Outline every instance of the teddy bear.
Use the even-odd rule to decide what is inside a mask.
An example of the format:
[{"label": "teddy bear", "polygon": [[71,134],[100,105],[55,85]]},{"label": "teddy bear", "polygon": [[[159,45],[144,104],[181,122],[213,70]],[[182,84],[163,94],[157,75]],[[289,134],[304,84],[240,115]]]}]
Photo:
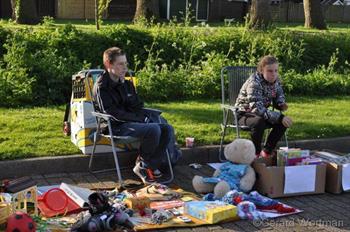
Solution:
[{"label": "teddy bear", "polygon": [[214,193],[215,198],[221,198],[228,192],[233,189],[244,192],[249,192],[252,188],[255,182],[256,178],[254,169],[250,166],[256,157],[255,152],[255,147],[251,140],[244,139],[236,139],[229,144],[225,146],[224,153],[225,157],[228,162],[223,163],[221,167],[214,172],[213,177],[204,177],[196,175],[192,181],[193,186],[196,192],[201,193]]}]

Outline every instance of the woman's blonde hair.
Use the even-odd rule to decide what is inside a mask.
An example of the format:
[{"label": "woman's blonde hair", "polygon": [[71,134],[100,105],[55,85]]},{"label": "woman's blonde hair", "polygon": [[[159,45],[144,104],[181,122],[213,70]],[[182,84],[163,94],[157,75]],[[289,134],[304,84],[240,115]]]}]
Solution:
[{"label": "woman's blonde hair", "polygon": [[259,62],[257,66],[257,71],[260,73],[262,73],[263,69],[266,65],[277,64],[278,64],[278,62],[277,58],[271,55],[267,55],[263,57],[262,57]]}]

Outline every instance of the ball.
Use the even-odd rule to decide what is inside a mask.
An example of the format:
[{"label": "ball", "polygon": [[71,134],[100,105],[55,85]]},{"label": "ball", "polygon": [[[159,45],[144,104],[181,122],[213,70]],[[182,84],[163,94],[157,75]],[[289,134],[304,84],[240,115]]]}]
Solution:
[{"label": "ball", "polygon": [[35,232],[36,230],[36,225],[32,218],[27,214],[23,212],[17,212],[8,217],[7,222],[6,231],[4,232]]}]

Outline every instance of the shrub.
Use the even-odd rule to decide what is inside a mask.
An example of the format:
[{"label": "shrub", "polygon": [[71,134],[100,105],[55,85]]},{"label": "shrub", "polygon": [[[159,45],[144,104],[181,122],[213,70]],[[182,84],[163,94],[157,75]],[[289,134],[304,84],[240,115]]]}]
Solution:
[{"label": "shrub", "polygon": [[155,25],[144,27],[133,25],[128,26],[124,25],[112,26],[99,31],[81,31],[69,24],[62,27],[54,27],[48,18],[39,28],[30,28],[8,31],[0,27],[0,41],[3,45],[0,49],[3,58],[0,67],[0,93],[7,96],[1,105],[11,105],[30,104],[34,105],[61,104],[69,100],[71,88],[71,75],[84,68],[92,68],[101,67],[103,50],[115,45],[124,48],[129,57],[131,69],[136,71],[139,81],[138,91],[149,100],[166,100],[190,98],[220,98],[220,68],[229,65],[255,65],[261,56],[268,54],[274,54],[280,61],[281,73],[287,93],[294,94],[322,95],[331,94],[349,94],[349,78],[346,74],[350,69],[348,63],[350,59],[350,34],[333,34],[328,32],[312,34],[271,29],[263,32],[249,31],[233,27],[212,28],[208,27],[183,27],[173,22],[167,25]]}]

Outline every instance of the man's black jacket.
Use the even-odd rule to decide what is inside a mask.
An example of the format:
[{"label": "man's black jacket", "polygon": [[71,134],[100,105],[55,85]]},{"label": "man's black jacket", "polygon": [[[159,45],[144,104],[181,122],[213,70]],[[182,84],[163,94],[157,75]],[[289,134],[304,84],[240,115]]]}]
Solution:
[{"label": "man's black jacket", "polygon": [[132,82],[127,80],[123,82],[116,82],[111,79],[108,72],[106,70],[97,80],[94,86],[93,93],[94,101],[98,103],[98,99],[102,103],[103,109],[98,109],[101,111],[111,115],[120,120],[126,121],[139,122],[144,122],[146,116],[143,110],[144,105],[137,94],[134,86]]}]

